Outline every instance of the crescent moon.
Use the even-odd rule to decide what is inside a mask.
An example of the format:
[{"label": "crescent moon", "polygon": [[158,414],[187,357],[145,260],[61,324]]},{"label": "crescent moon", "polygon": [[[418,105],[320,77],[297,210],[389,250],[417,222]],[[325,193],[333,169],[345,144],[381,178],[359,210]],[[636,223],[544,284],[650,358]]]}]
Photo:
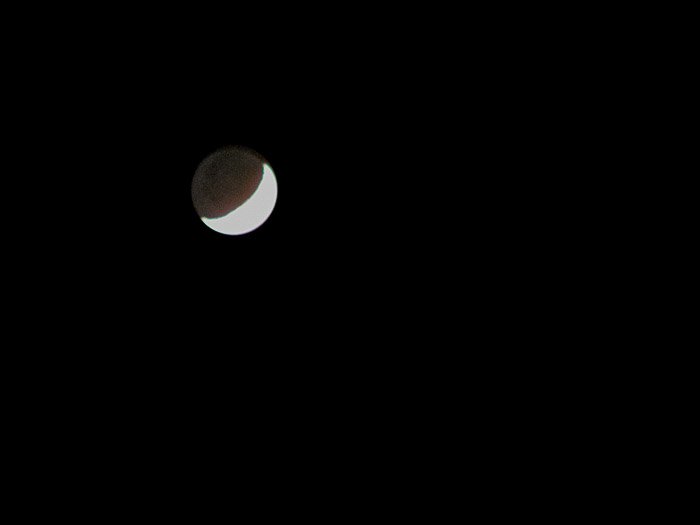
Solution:
[{"label": "crescent moon", "polygon": [[248,233],[260,227],[270,216],[275,206],[278,193],[277,181],[272,169],[268,164],[264,164],[262,178],[257,189],[248,200],[225,216],[212,219],[201,217],[203,223],[216,232],[228,235],[240,235]]}]

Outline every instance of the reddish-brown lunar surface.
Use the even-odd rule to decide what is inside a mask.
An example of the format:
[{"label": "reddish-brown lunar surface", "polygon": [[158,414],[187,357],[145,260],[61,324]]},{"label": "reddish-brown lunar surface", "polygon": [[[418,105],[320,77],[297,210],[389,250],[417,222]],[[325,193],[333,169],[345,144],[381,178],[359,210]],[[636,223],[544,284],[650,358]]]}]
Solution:
[{"label": "reddish-brown lunar surface", "polygon": [[251,197],[258,187],[261,181],[263,173],[264,160],[255,152],[246,148],[238,146],[231,146],[216,151],[207,157],[201,162],[194,175],[192,185],[192,198],[195,209],[201,218],[213,219],[225,216],[240,206]]}]

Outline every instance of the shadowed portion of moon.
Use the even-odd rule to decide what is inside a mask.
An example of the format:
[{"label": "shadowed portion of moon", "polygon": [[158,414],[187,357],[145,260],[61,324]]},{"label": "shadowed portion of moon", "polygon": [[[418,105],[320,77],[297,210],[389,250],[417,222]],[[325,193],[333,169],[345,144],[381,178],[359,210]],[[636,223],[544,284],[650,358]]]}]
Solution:
[{"label": "shadowed portion of moon", "polygon": [[207,157],[201,162],[195,173],[192,184],[192,198],[195,209],[201,218],[213,219],[225,216],[246,202],[255,192],[260,184],[263,174],[264,159],[252,150],[239,146],[232,146],[218,150]]}]

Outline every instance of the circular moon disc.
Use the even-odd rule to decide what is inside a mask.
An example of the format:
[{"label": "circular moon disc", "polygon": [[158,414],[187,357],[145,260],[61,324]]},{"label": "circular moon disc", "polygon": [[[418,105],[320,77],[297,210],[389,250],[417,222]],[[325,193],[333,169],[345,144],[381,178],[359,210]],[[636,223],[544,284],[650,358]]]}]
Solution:
[{"label": "circular moon disc", "polygon": [[251,232],[263,224],[269,217],[276,203],[278,190],[276,178],[272,169],[262,156],[246,148],[235,146],[221,149],[206,157],[196,170],[192,184],[192,197],[194,206],[202,222],[214,231],[228,235],[239,235]]}]

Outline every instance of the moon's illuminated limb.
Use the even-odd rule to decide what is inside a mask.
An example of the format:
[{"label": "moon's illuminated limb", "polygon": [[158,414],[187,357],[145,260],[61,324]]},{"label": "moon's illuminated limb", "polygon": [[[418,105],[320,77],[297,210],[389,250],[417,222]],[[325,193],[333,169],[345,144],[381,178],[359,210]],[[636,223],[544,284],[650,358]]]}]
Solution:
[{"label": "moon's illuminated limb", "polygon": [[220,233],[230,235],[238,235],[251,232],[263,224],[268,218],[272,212],[276,202],[278,190],[276,178],[273,171],[266,163],[263,168],[263,174],[258,188],[246,202],[225,216],[216,219],[200,218],[208,227]]}]

